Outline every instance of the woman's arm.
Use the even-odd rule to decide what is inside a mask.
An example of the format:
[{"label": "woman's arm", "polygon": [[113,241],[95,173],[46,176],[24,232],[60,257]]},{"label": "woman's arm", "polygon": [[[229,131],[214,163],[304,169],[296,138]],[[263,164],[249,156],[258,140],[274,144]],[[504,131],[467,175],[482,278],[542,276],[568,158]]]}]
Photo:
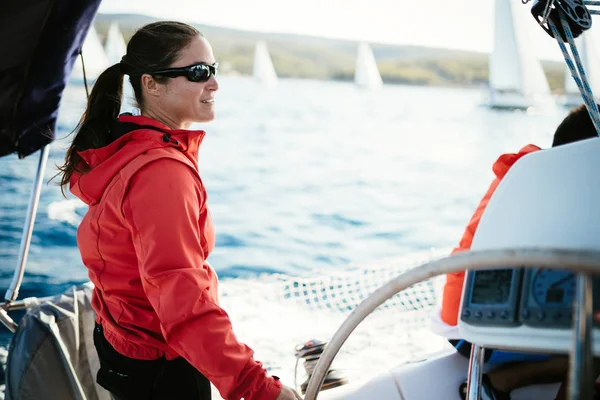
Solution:
[{"label": "woman's arm", "polygon": [[267,376],[261,364],[253,359],[253,351],[236,339],[227,313],[216,304],[217,288],[212,286],[212,271],[204,264],[205,256],[202,249],[203,234],[199,222],[200,213],[205,204],[202,185],[197,173],[184,163],[166,158],[149,163],[131,179],[123,205],[124,216],[131,229],[144,290],[161,323],[162,333],[168,345],[185,358],[214,384],[225,399],[270,400],[277,398],[282,386],[276,379]]}]

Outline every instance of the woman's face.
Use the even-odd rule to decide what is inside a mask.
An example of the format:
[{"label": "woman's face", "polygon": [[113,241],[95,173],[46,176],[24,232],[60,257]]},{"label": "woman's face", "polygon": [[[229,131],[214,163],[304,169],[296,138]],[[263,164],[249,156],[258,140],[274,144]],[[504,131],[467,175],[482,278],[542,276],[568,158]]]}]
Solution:
[{"label": "woman's face", "polygon": [[[215,109],[214,96],[219,87],[216,77],[212,74],[207,82],[193,82],[188,80],[186,76],[181,76],[173,78],[167,78],[165,82],[157,84],[158,95],[154,97],[156,102],[153,113],[157,113],[176,127],[187,128],[192,122],[207,122],[215,119]],[[195,64],[202,63],[210,65],[214,64],[215,60],[211,46],[203,37],[197,36],[181,52],[180,58],[173,63],[170,68],[186,67]]]}]

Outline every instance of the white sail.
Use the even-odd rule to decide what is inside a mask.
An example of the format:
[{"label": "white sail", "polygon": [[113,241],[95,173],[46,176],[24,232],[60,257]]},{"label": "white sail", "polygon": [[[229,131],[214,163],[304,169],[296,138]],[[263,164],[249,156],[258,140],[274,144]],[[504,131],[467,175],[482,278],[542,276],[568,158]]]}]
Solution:
[{"label": "white sail", "polygon": [[[110,65],[119,63],[127,51],[126,43],[117,23],[112,23],[108,31],[104,49]],[[122,100],[121,113],[128,112],[133,113],[137,113],[137,108],[135,105],[135,98],[133,89],[129,81],[129,77],[125,75],[123,86],[123,96]]]},{"label": "white sail", "polygon": [[253,76],[259,83],[264,84],[273,84],[277,82],[278,78],[271,59],[265,41],[259,41],[256,45],[255,50],[253,68]]},{"label": "white sail", "polygon": [[112,65],[120,62],[122,57],[126,54],[127,49],[125,41],[117,23],[112,23],[108,31],[104,49],[109,62]]},{"label": "white sail", "polygon": [[355,74],[354,78],[355,84],[361,87],[370,88],[380,87],[383,83],[371,48],[367,43],[361,42],[358,46]]},{"label": "white sail", "polygon": [[[588,82],[597,102],[600,98],[600,58],[598,52],[597,42],[592,31],[586,31],[575,40],[576,44],[586,75]],[[579,104],[583,104],[583,99],[577,86],[572,76],[569,68],[565,65],[565,85],[564,90],[565,94],[564,105],[569,106],[574,106]]]},{"label": "white sail", "polygon": [[[94,26],[92,24],[83,45],[82,50],[85,66],[85,70],[88,83],[92,83],[110,64]],[[83,84],[83,69],[80,56],[75,63],[70,79],[71,82],[77,84]]]},{"label": "white sail", "polygon": [[495,0],[494,48],[490,56],[489,65],[490,106],[526,108],[536,104],[535,98],[550,97],[550,88],[540,62],[536,57],[528,32],[529,16],[525,7],[519,7],[520,3],[510,0]]}]

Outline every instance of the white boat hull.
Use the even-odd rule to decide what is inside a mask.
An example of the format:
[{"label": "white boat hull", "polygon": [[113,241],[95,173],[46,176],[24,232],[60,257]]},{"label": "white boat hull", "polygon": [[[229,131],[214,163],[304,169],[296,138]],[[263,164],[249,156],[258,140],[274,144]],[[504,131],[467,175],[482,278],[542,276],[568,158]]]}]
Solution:
[{"label": "white boat hull", "polygon": [[532,107],[536,107],[536,102],[531,98],[526,97],[518,93],[495,93],[490,96],[488,101],[483,104],[491,108],[504,109],[511,109],[526,110]]},{"label": "white boat hull", "polygon": [[496,109],[515,110],[547,109],[555,107],[555,100],[549,95],[524,95],[520,93],[514,92],[495,91],[491,90],[487,100],[482,105],[487,107]]},{"label": "white boat hull", "polygon": [[[560,97],[559,102],[560,105],[567,108],[573,108],[578,106],[584,104],[584,102],[582,96],[578,93],[574,94],[570,94],[566,95]],[[596,103],[600,103],[600,99],[596,97]]]},{"label": "white boat hull", "polygon": [[[354,383],[319,393],[318,400],[370,400],[374,399],[383,400],[460,400],[458,389],[461,383],[466,380],[468,368],[468,359],[451,349],[436,354],[421,362],[403,364],[374,378],[362,383]],[[532,399],[547,400],[554,399],[559,389],[559,384],[550,384],[531,386],[516,390],[511,393],[511,400],[528,400]]]}]

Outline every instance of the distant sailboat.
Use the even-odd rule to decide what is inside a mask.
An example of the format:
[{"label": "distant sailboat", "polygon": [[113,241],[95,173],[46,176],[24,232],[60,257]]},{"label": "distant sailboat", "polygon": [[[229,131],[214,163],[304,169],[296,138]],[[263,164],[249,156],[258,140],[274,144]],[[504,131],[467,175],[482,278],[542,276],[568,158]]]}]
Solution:
[{"label": "distant sailboat", "polygon": [[[94,26],[92,25],[89,30],[82,48],[82,52],[85,64],[85,70],[88,83],[92,83],[110,64]],[[70,81],[73,84],[83,84],[84,78],[83,69],[80,58],[78,58],[75,63],[71,74]]]},{"label": "distant sailboat", "polygon": [[[127,51],[126,43],[117,23],[112,23],[109,28],[104,48],[107,57],[110,65],[119,63]],[[121,113],[127,112],[136,113],[137,108],[135,105],[135,98],[133,88],[129,82],[129,78],[126,76],[124,80],[123,93],[123,99],[121,109]]]},{"label": "distant sailboat", "polygon": [[354,81],[357,86],[365,88],[374,88],[382,86],[383,82],[378,69],[373,53],[369,44],[363,42],[358,44],[358,49]]},{"label": "distant sailboat", "polygon": [[[598,47],[592,31],[587,31],[575,40],[588,81],[597,102],[600,100],[600,59],[598,55]],[[568,67],[565,67],[565,79],[564,96],[562,104],[567,107],[572,107],[583,104],[583,99]]]},{"label": "distant sailboat", "polygon": [[265,41],[259,41],[256,45],[254,54],[253,73],[254,77],[259,83],[269,85],[275,84],[278,80],[278,78],[271,59]]},{"label": "distant sailboat", "polygon": [[535,56],[527,30],[529,24],[525,18],[529,17],[526,8],[520,6],[514,0],[495,0],[495,14],[494,47],[489,60],[489,99],[486,105],[496,108],[507,108],[526,109],[552,102],[550,95],[550,88],[540,62]]},{"label": "distant sailboat", "polygon": [[122,57],[126,54],[127,49],[125,41],[117,23],[112,23],[108,31],[104,49],[109,62],[112,65],[120,62]]}]

